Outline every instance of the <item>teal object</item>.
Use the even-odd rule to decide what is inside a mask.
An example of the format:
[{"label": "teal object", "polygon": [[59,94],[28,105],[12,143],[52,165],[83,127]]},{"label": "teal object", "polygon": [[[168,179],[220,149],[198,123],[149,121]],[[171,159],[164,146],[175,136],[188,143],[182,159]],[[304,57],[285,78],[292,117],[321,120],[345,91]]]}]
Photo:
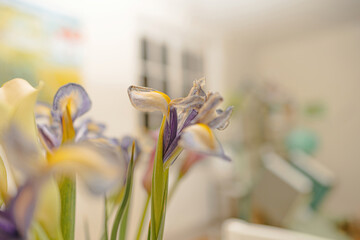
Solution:
[{"label": "teal object", "polygon": [[286,141],[285,143],[287,148],[290,152],[297,151],[302,151],[310,155],[313,155],[316,151],[318,147],[319,143],[319,141],[317,135],[312,131],[306,129],[298,128],[293,130],[292,130],[288,136],[287,135]]},{"label": "teal object", "polygon": [[291,164],[300,172],[310,179],[313,185],[310,203],[310,208],[314,211],[318,210],[320,206],[327,194],[332,188],[332,185],[324,183],[323,183],[316,178],[313,174],[300,166],[297,165],[293,163]]}]

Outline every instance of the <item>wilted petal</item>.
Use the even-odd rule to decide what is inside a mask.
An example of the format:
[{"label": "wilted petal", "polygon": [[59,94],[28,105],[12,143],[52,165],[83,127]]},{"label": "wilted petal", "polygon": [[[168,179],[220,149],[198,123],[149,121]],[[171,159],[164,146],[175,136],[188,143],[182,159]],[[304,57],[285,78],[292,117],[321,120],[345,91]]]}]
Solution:
[{"label": "wilted petal", "polygon": [[90,143],[89,141],[76,144],[71,144],[62,146],[51,155],[48,160],[51,169],[54,173],[67,174],[72,177],[75,173],[82,178],[92,192],[98,194],[103,193],[110,188],[112,188],[121,183],[121,179],[123,179],[124,173],[124,166],[119,157],[118,152],[108,146]]},{"label": "wilted petal", "polygon": [[228,156],[225,156],[224,151],[209,127],[204,124],[196,124],[188,127],[184,129],[179,142],[179,145],[186,149],[192,150],[204,154],[216,156],[229,160]]},{"label": "wilted petal", "polygon": [[201,107],[205,100],[205,98],[197,95],[192,95],[194,96],[190,96],[183,98],[178,98],[171,101],[171,105],[177,108],[181,109],[196,108],[196,109]]},{"label": "wilted petal", "polygon": [[168,110],[168,106],[171,100],[170,99],[167,95],[163,93],[150,88],[135,86],[130,86],[128,89],[128,94],[131,102],[133,106],[137,109],[141,111],[147,112],[160,111],[164,114],[166,115]]},{"label": "wilted petal", "polygon": [[205,78],[201,78],[193,81],[193,86],[189,92],[188,96],[192,96],[196,95],[197,96],[206,97],[206,93],[204,92],[203,88],[205,85]]},{"label": "wilted petal", "polygon": [[216,117],[208,123],[209,127],[211,128],[215,128],[219,130],[223,130],[228,126],[229,122],[233,109],[232,105],[225,110],[226,111],[218,110],[216,111],[218,115],[217,117]]},{"label": "wilted petal", "polygon": [[215,112],[216,114],[216,109],[218,106],[223,100],[222,96],[218,93],[209,93],[206,101],[203,105],[199,111],[197,116],[195,120],[194,118],[194,121],[199,123],[203,123],[207,124],[208,123],[216,117]]},{"label": "wilted petal", "polygon": [[54,98],[53,103],[53,113],[55,117],[59,120],[62,115],[66,112],[66,108],[69,108],[72,120],[74,120],[88,111],[91,107],[91,101],[87,93],[84,88],[80,85],[74,83],[70,83],[61,87],[57,92]]}]

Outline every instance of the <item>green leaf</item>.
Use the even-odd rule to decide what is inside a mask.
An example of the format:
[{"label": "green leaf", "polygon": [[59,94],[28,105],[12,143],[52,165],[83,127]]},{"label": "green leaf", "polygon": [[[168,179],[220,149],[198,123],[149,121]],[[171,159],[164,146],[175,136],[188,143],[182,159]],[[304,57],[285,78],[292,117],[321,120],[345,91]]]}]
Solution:
[{"label": "green leaf", "polygon": [[162,239],[163,235],[165,219],[166,211],[167,200],[168,186],[169,168],[164,168],[163,159],[163,137],[164,129],[166,121],[166,116],[164,116],[162,122],[160,129],[155,159],[154,160],[154,164],[152,181],[151,194],[151,234],[151,240],[155,240]]},{"label": "green leaf", "polygon": [[59,184],[60,193],[61,197],[61,227],[63,235],[63,238],[67,240],[72,240],[74,239],[75,227],[75,215],[76,193],[76,181],[68,177],[63,177]]},{"label": "green leaf", "polygon": [[119,230],[120,225],[122,222],[125,226],[122,226],[120,230],[120,235],[122,235],[126,233],[127,232],[123,232],[125,227],[126,230],[127,220],[127,216],[126,211],[127,213],[130,203],[131,196],[132,190],[133,177],[134,167],[134,156],[135,142],[133,142],[132,149],[132,153],[130,162],[128,168],[126,183],[123,200],[122,201],[118,209],[112,228],[111,236],[111,240],[116,240],[117,235]]},{"label": "green leaf", "polygon": [[120,240],[124,240],[126,239],[126,235],[127,223],[129,211],[129,207],[127,207],[124,213],[123,219],[122,220],[120,224],[120,230],[118,235],[118,239]]}]

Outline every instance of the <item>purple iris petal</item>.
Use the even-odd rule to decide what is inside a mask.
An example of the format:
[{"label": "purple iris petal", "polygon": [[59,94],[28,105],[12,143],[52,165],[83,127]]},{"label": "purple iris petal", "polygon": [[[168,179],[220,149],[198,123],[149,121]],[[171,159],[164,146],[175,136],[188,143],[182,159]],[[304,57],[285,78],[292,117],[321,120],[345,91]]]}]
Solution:
[{"label": "purple iris petal", "polygon": [[164,155],[173,141],[176,137],[177,133],[178,121],[177,112],[175,108],[171,107],[170,110],[169,116],[169,120],[166,123],[164,131],[163,140],[163,153]]},{"label": "purple iris petal", "polygon": [[184,122],[183,126],[179,129],[179,133],[180,132],[186,127],[190,125],[197,115],[199,113],[194,109],[191,110],[191,111]]},{"label": "purple iris petal", "polygon": [[11,199],[5,211],[0,211],[0,239],[5,240],[20,240],[27,239],[27,233],[31,223],[35,209],[40,182],[37,181],[40,179],[32,179],[19,188],[16,196]]},{"label": "purple iris petal", "polygon": [[62,114],[63,109],[62,108],[61,104],[64,99],[68,97],[74,97],[77,99],[74,99],[76,105],[76,110],[72,115],[72,120],[74,120],[78,117],[79,117],[88,111],[91,107],[91,101],[87,93],[84,88],[80,85],[74,83],[70,83],[63,86],[59,89],[54,97],[53,104],[53,116],[58,119],[59,119]]},{"label": "purple iris petal", "polygon": [[20,236],[17,230],[15,222],[12,216],[9,212],[5,211],[0,211],[0,235],[1,239],[13,239],[20,238]]},{"label": "purple iris petal", "polygon": [[[184,122],[184,123],[178,130],[177,127],[177,119],[176,122],[176,127],[174,132],[176,132],[175,137],[170,141],[168,146],[163,155],[163,162],[165,163],[169,158],[178,145],[179,139],[180,141],[181,132],[183,129],[190,125],[191,125],[192,121],[196,116],[197,115],[197,111],[193,109],[189,114]],[[165,132],[166,128],[164,131],[164,138],[165,136]],[[171,118],[170,120],[170,125],[171,123]]]}]

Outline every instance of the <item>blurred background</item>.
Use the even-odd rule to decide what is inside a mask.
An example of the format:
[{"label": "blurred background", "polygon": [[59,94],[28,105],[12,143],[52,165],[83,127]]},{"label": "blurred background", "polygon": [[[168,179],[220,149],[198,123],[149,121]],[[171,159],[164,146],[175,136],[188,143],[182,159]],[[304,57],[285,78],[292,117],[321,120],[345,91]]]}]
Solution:
[{"label": "blurred background", "polygon": [[[127,87],[132,84],[147,86],[166,92],[172,98],[184,96],[192,86],[192,80],[206,76],[208,90],[219,91],[225,98],[224,106],[235,105],[230,127],[218,134],[232,162],[209,158],[195,165],[181,183],[169,205],[166,226],[166,239],[231,239],[221,236],[221,226],[226,219],[236,218],[253,223],[269,225],[333,239],[360,239],[360,110],[357,105],[360,101],[360,0],[271,0],[225,0],[221,1],[209,0],[136,0],[132,1],[114,0],[93,1],[47,0],[0,0],[0,84],[18,76],[25,79],[35,86],[40,81],[46,82],[40,100],[50,102],[58,87],[68,82],[78,82],[85,86],[93,102],[91,116],[108,125],[107,135],[118,137],[128,134],[141,136],[149,129],[156,129],[160,124],[160,117],[155,114],[147,115],[135,111],[128,100]],[[76,239],[84,239],[83,223],[86,217],[94,240],[101,234],[99,219],[103,216],[101,199],[94,198],[84,191],[78,199]],[[138,181],[135,187],[131,212],[129,239],[133,239],[146,194],[140,184],[143,172],[147,165],[146,147],[144,142],[145,155],[135,171]],[[181,159],[174,164],[173,169],[178,169]]]}]

